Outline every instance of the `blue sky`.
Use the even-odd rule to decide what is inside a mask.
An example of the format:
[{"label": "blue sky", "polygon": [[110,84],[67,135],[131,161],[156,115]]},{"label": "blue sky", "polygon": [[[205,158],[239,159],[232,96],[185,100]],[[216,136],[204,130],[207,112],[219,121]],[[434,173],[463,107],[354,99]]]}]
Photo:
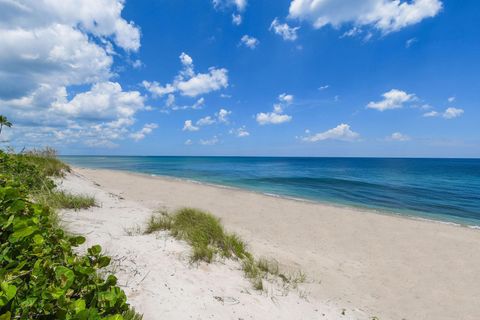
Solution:
[{"label": "blue sky", "polygon": [[350,0],[283,0],[279,1],[229,0],[160,0],[125,1],[116,0],[52,1],[13,1],[0,2],[0,113],[7,115],[16,125],[2,134],[3,144],[18,148],[50,144],[65,154],[216,155],[333,156],[480,157],[479,107],[480,95],[480,5],[479,1],[429,0],[404,1],[370,0],[361,2]]}]

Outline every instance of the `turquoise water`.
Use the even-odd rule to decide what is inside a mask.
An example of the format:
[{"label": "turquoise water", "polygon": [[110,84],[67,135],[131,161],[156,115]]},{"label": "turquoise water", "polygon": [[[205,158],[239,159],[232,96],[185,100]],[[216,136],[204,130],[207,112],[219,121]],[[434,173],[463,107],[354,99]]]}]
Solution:
[{"label": "turquoise water", "polygon": [[63,156],[63,160],[75,166],[121,170],[188,179],[251,190],[259,192],[379,210],[471,225],[480,225],[480,159],[401,159],[379,158],[290,158],[248,157],[179,157]]}]

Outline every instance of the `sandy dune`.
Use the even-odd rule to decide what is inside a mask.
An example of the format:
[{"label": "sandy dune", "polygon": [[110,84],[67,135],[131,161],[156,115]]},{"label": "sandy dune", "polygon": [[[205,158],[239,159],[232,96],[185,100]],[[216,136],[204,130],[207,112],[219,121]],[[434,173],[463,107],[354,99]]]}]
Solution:
[{"label": "sandy dune", "polygon": [[[157,277],[156,283],[166,282],[171,290],[159,292],[147,285],[150,281],[145,280],[129,290],[134,302],[146,310],[147,319],[154,319],[158,304],[169,302],[171,319],[204,319],[209,317],[223,319],[368,319],[374,315],[381,319],[480,319],[480,231],[463,227],[380,214],[348,208],[277,198],[250,192],[203,185],[196,183],[106,170],[76,169],[77,173],[100,186],[94,186],[77,177],[71,177],[64,184],[74,190],[93,189],[104,206],[91,212],[69,213],[64,216],[72,229],[89,235],[89,240],[103,244],[115,255],[128,256],[119,277],[128,278],[129,258],[148,266],[149,277]],[[189,206],[207,210],[220,217],[227,228],[240,234],[249,244],[256,256],[276,257],[285,267],[302,268],[313,281],[303,287],[309,298],[309,303],[292,294],[271,304],[269,299],[255,294],[243,295],[242,290],[249,287],[236,266],[218,264],[193,268],[186,264],[185,253],[189,251],[184,245],[164,236],[160,239],[144,236],[127,238],[122,232],[122,226],[140,223],[155,209],[161,207],[172,209]],[[226,308],[211,296],[237,297],[242,303]],[[175,304],[182,296],[191,305],[182,313]],[[120,195],[126,199],[109,198],[108,192]],[[186,292],[169,295],[183,286]],[[175,276],[168,275],[173,269]],[[345,307],[345,316],[340,313]]]}]

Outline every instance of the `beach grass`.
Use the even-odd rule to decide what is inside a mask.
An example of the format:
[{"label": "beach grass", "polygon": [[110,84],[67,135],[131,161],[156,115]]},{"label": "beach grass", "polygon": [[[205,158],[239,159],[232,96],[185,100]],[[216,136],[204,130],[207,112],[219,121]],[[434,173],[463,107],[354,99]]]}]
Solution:
[{"label": "beach grass", "polygon": [[87,209],[93,207],[97,205],[94,197],[87,195],[79,195],[67,193],[63,191],[56,191],[45,190],[33,195],[36,202],[54,209],[72,209],[77,211],[83,209]]},{"label": "beach grass", "polygon": [[236,234],[226,232],[219,219],[211,214],[197,209],[189,208],[183,208],[171,214],[165,211],[160,211],[150,217],[145,230],[146,235],[159,231],[167,231],[176,238],[186,241],[192,247],[191,262],[203,261],[209,263],[213,261],[217,255],[226,258],[232,258],[240,260],[245,277],[251,281],[253,287],[257,290],[263,290],[264,286],[263,281],[273,277],[280,280],[284,287],[292,287],[296,288],[298,284],[306,280],[305,274],[300,271],[288,274],[281,272],[278,262],[273,259],[261,258],[257,260],[253,256],[247,249],[246,243]]},{"label": "beach grass", "polygon": [[161,212],[151,217],[147,224],[145,233],[149,234],[161,230],[168,230],[175,238],[184,240],[192,246],[193,253],[191,257],[191,261],[199,261],[212,262],[216,254],[229,258],[234,257],[240,259],[250,256],[246,249],[246,244],[235,234],[226,233],[218,218],[210,214],[197,209],[187,208],[183,208],[171,215],[165,212]]}]

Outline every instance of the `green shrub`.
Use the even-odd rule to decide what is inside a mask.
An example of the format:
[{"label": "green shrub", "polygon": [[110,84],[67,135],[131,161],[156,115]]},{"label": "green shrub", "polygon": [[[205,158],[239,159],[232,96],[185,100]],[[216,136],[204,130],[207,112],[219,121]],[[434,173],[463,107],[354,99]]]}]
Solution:
[{"label": "green shrub", "polygon": [[[50,176],[61,177],[69,168],[53,156],[51,148],[24,154],[6,154],[0,150],[0,319],[82,319],[139,320],[143,317],[128,307],[125,294],[116,284],[117,279],[112,275],[102,279],[98,272],[110,264],[110,258],[101,254],[101,246],[94,246],[88,249],[86,255],[82,256],[75,254],[72,249],[85,241],[84,237],[70,237],[56,225],[54,208],[66,207],[77,209],[94,205],[94,199],[90,197],[70,195],[60,191],[54,191],[55,185]],[[40,203],[32,203],[32,199]]]},{"label": "green shrub", "polygon": [[25,319],[39,318],[60,319],[100,319],[108,316],[112,319],[123,319],[122,314],[126,313],[129,309],[124,292],[116,284],[116,278],[111,274],[105,279],[99,277],[97,271],[109,265],[110,258],[101,254],[101,246],[90,247],[86,256],[77,256],[71,248],[81,244],[86,240],[82,237],[69,237],[63,231],[52,224],[50,210],[28,201],[26,195],[8,182],[3,182],[0,188],[0,281],[1,285],[0,302],[0,319],[18,318]]}]

